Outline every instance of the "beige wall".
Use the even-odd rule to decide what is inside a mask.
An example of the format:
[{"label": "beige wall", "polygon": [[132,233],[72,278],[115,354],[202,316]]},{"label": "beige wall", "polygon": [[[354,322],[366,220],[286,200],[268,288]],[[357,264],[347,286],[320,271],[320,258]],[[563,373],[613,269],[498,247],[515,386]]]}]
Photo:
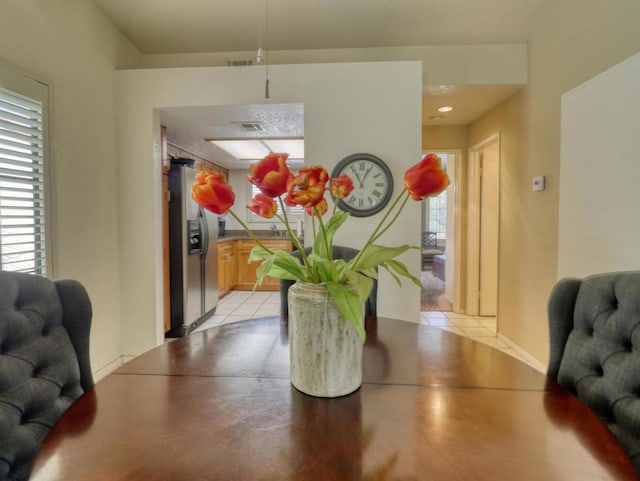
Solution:
[{"label": "beige wall", "polygon": [[85,285],[92,299],[94,313],[91,340],[92,364],[96,369],[120,358],[121,344],[118,224],[118,194],[116,148],[116,87],[114,66],[130,65],[139,61],[139,53],[113,26],[92,2],[81,0],[52,1],[46,0],[0,0],[0,62],[13,66],[16,70],[28,73],[50,86],[50,164],[52,168],[53,226],[54,245],[52,278],[76,278]]},{"label": "beige wall", "polygon": [[422,131],[422,142],[423,152],[430,151],[460,149],[466,157],[466,151],[468,147],[468,126],[423,126]]},{"label": "beige wall", "polygon": [[[537,28],[529,44],[529,83],[527,87],[472,124],[469,130],[469,144],[472,145],[497,132],[501,133],[500,231],[498,328],[500,334],[519,345],[542,363],[547,364],[548,344],[546,305],[549,292],[556,280],[557,258],[560,139],[560,98],[562,94],[640,50],[640,3],[636,0],[618,0],[611,2],[596,0],[569,0],[558,5],[555,15]],[[547,189],[541,192],[531,191],[531,180],[534,175],[547,175]]]}]

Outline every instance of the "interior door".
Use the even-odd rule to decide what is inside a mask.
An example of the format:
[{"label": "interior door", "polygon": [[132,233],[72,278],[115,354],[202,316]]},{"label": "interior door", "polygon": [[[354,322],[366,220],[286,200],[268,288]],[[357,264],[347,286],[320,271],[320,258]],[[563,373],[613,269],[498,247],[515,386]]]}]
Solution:
[{"label": "interior door", "polygon": [[483,150],[482,155],[480,205],[480,227],[479,312],[480,316],[495,316],[497,311],[498,260],[498,220],[499,198],[499,158],[498,143],[493,143]]}]

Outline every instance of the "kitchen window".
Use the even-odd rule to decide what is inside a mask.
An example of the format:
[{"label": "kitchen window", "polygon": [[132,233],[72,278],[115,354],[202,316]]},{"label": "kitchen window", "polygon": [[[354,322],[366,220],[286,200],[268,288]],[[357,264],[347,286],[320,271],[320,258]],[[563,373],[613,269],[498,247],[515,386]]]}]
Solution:
[{"label": "kitchen window", "polygon": [[[294,206],[286,206],[287,212],[287,216],[289,220],[300,218],[304,216],[305,212],[303,207],[298,205]],[[274,219],[265,219],[247,210],[249,216],[249,220],[253,222],[258,221],[266,221],[273,222]],[[260,191],[258,187],[248,182],[249,187],[249,191],[250,199],[253,199]],[[282,216],[282,207],[278,199],[276,197],[275,201],[278,206],[278,210],[277,215]],[[294,175],[296,174],[294,171]]]},{"label": "kitchen window", "polygon": [[45,133],[47,86],[0,65],[0,269],[6,271],[16,271],[43,275],[47,275],[47,248],[48,234],[46,226],[45,157]]}]

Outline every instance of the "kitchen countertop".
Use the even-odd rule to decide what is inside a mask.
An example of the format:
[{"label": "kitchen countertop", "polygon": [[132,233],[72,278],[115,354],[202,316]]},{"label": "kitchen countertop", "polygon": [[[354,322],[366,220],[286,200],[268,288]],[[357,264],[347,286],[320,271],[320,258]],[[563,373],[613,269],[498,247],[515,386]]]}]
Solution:
[{"label": "kitchen countertop", "polygon": [[[275,236],[271,230],[254,230],[253,233],[258,239],[263,240],[291,240],[286,233],[286,231],[278,231],[280,235]],[[220,236],[218,239],[219,242],[223,242],[235,240],[250,240],[251,238],[247,232],[243,230],[227,230],[224,236]]]}]

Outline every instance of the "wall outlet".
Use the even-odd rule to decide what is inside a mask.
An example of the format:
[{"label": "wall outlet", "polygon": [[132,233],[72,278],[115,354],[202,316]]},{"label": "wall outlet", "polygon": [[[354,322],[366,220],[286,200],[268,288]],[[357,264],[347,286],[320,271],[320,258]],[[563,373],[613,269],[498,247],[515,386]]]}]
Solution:
[{"label": "wall outlet", "polygon": [[534,176],[532,182],[532,190],[535,191],[541,191],[545,189],[545,176]]}]

